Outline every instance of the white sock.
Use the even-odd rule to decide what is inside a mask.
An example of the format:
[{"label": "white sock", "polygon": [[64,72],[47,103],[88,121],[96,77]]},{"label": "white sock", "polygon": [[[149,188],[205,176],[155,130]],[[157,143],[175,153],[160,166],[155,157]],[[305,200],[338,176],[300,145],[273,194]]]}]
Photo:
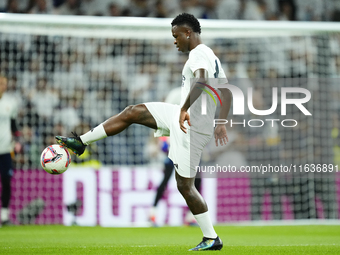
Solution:
[{"label": "white sock", "polygon": [[1,219],[2,223],[4,221],[8,221],[9,219],[9,209],[7,208],[1,208]]},{"label": "white sock", "polygon": [[217,236],[217,235],[212,224],[208,211],[207,212],[195,215],[194,216],[197,221],[197,222],[201,229],[204,237],[209,238],[213,238],[214,240]]},{"label": "white sock", "polygon": [[102,139],[107,137],[107,135],[104,129],[103,124],[101,124],[86,133],[80,136],[80,138],[83,143],[83,144],[88,145],[94,142]]}]

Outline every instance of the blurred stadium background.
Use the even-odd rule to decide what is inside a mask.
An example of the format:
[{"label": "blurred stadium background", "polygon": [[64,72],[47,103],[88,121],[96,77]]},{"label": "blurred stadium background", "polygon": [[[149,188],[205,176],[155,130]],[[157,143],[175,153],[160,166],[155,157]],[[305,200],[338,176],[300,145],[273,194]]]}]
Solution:
[{"label": "blurred stadium background", "polygon": [[[272,99],[269,79],[276,79],[277,87],[304,87],[313,93],[307,108],[313,113],[313,118],[305,118],[295,109],[288,109],[287,115],[299,122],[298,127],[289,129],[281,127],[254,129],[237,126],[228,129],[230,141],[226,151],[205,151],[203,163],[251,165],[266,164],[278,165],[323,163],[340,165],[339,103],[340,54],[339,1],[260,0],[206,1],[185,0],[181,1],[149,1],[145,0],[115,1],[104,0],[22,1],[0,1],[0,67],[0,71],[9,78],[9,90],[20,103],[18,120],[22,134],[23,151],[15,156],[15,170],[11,206],[11,221],[17,224],[65,224],[117,226],[146,225],[156,189],[162,177],[162,152],[153,154],[152,132],[144,127],[134,126],[114,137],[103,140],[90,146],[84,156],[73,159],[72,168],[60,176],[49,175],[40,168],[40,153],[47,145],[55,143],[54,135],[69,135],[71,131],[82,133],[132,104],[151,101],[163,101],[170,91],[181,84],[181,71],[187,56],[176,52],[170,30],[170,24],[173,17],[184,11],[192,13],[201,19],[203,41],[214,50],[221,61],[230,83],[254,87],[254,108],[269,109]],[[320,179],[310,175],[299,178],[294,176],[257,178],[203,178],[202,191],[207,200],[214,222],[220,224],[244,221],[318,219],[339,220],[340,186],[340,175],[334,173]],[[159,207],[157,220],[159,224],[183,225],[186,206],[178,192],[173,178]]]}]

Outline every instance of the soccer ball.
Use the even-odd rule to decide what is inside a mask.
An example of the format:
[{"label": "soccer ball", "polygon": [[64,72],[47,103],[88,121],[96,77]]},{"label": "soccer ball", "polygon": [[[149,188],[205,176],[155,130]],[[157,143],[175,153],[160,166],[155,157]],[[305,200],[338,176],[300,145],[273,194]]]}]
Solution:
[{"label": "soccer ball", "polygon": [[41,155],[41,163],[42,167],[47,173],[54,174],[60,174],[65,172],[68,168],[71,162],[71,158],[69,153],[67,149],[64,147],[60,145],[56,144],[48,146],[44,149]]}]

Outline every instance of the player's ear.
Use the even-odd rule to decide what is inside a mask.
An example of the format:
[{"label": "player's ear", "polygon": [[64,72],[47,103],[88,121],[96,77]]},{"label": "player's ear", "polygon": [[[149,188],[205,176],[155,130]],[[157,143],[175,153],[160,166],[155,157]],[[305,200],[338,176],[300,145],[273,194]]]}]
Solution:
[{"label": "player's ear", "polygon": [[186,34],[187,39],[189,39],[191,34],[191,32],[192,31],[188,30],[187,29]]}]

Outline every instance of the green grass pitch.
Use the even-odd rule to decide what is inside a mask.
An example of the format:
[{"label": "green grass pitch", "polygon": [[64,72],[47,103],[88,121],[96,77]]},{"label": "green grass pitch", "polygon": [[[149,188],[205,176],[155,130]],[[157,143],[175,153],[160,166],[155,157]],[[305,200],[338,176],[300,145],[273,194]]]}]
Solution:
[{"label": "green grass pitch", "polygon": [[[57,225],[43,226],[35,226],[12,226],[0,228],[0,254],[118,254],[191,254],[187,250],[199,243],[202,238],[200,228],[191,227],[134,228],[119,228],[85,227],[74,226],[70,227]],[[224,243],[223,251],[205,251],[204,254],[273,254],[277,255],[282,254],[340,254],[340,226],[318,225],[307,225],[304,226],[217,226],[216,229]]]}]

